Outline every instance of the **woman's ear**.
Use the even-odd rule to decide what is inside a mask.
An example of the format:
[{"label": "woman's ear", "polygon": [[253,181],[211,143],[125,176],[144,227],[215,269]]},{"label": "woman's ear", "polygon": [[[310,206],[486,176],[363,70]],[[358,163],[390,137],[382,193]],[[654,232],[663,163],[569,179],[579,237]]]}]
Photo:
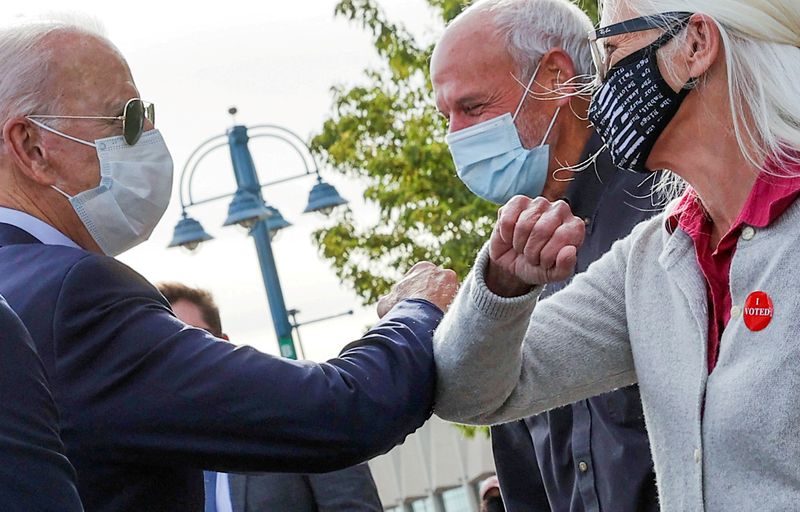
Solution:
[{"label": "woman's ear", "polygon": [[698,78],[706,74],[717,60],[721,49],[721,36],[717,23],[707,15],[696,14],[691,17],[687,30],[686,44],[682,53],[686,63],[689,79]]},{"label": "woman's ear", "polygon": [[7,120],[2,129],[2,135],[8,156],[22,174],[32,181],[44,186],[49,186],[55,184],[56,177],[51,171],[48,161],[47,151],[42,142],[40,129],[24,117],[18,116]]}]

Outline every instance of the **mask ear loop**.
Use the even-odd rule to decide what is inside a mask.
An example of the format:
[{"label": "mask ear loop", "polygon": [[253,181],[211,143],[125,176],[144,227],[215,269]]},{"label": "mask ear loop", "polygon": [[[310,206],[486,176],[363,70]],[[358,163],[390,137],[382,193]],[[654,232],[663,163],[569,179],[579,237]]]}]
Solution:
[{"label": "mask ear loop", "polygon": [[[26,117],[29,121],[43,129],[51,132],[66,138],[85,145],[96,148],[96,144],[71,136],[59,131],[29,117]],[[51,188],[66,198],[67,200],[72,201],[73,197],[54,185],[51,185],[50,188]]]},{"label": "mask ear loop", "polygon": [[54,185],[49,186],[54,190],[59,193],[63,196],[68,200],[70,201],[74,198]]},{"label": "mask ear loop", "polygon": [[561,109],[560,105],[559,107],[557,107],[556,111],[542,140],[539,146],[540,146],[544,145],[550,134],[553,128]]},{"label": "mask ear loop", "polygon": [[[531,94],[531,87],[537,75],[541,65],[541,60],[533,72],[533,73],[528,83],[525,87],[523,95],[512,117],[512,120],[515,121],[518,115],[521,110],[523,105],[529,94]],[[517,82],[521,84],[518,79]]]},{"label": "mask ear loop", "polygon": [[26,119],[43,129],[51,132],[73,141],[95,148],[96,148],[96,144],[68,135],[60,131],[46,125],[30,117],[26,117]]}]

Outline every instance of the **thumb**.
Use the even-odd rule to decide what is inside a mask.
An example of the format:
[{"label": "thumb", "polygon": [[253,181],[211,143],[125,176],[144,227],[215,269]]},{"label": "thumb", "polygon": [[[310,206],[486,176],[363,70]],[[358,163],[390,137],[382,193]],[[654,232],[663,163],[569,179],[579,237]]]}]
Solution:
[{"label": "thumb", "polygon": [[556,258],[556,262],[553,268],[549,269],[548,273],[553,281],[559,281],[568,278],[573,272],[577,263],[577,247],[575,246],[569,245],[562,248],[559,252]]}]

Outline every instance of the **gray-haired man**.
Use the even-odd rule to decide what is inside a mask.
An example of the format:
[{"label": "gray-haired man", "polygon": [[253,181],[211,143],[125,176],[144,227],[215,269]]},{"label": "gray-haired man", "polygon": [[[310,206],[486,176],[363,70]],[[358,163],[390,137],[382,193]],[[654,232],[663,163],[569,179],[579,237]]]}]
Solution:
[{"label": "gray-haired man", "polygon": [[[581,163],[599,151],[602,145],[586,120],[589,98],[581,76],[592,74],[590,50],[585,36],[593,24],[578,7],[566,0],[486,0],[475,3],[450,24],[435,49],[430,68],[438,108],[450,121],[449,141],[460,177],[475,194],[501,204],[515,195],[542,196],[552,201],[564,199],[586,224],[586,239],[578,254],[577,271],[582,271],[609,249],[613,242],[625,236],[636,223],[649,217],[654,210],[641,177],[617,172],[606,155],[601,154],[594,165],[580,173],[559,169]],[[511,512],[609,510],[620,512],[658,509],[656,485],[637,387],[630,387],[513,423],[492,428],[495,459],[506,509]],[[547,288],[552,294],[567,282]]]}]

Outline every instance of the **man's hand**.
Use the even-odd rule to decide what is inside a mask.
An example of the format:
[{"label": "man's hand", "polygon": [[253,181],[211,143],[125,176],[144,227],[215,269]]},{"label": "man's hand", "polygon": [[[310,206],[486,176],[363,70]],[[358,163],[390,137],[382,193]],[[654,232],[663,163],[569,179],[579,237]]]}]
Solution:
[{"label": "man's hand", "polygon": [[497,223],[490,239],[490,263],[486,278],[487,287],[496,294],[509,297],[522,295],[535,286],[563,280],[572,275],[577,261],[577,250],[583,242],[585,231],[584,222],[573,215],[568,205],[563,200],[552,203],[541,197],[533,199],[517,195],[499,210]]},{"label": "man's hand", "polygon": [[459,284],[455,271],[440,268],[429,262],[420,262],[413,266],[409,272],[395,285],[389,293],[381,298],[378,304],[378,314],[381,318],[399,302],[406,299],[423,299],[427,300],[446,312],[457,292]]}]

